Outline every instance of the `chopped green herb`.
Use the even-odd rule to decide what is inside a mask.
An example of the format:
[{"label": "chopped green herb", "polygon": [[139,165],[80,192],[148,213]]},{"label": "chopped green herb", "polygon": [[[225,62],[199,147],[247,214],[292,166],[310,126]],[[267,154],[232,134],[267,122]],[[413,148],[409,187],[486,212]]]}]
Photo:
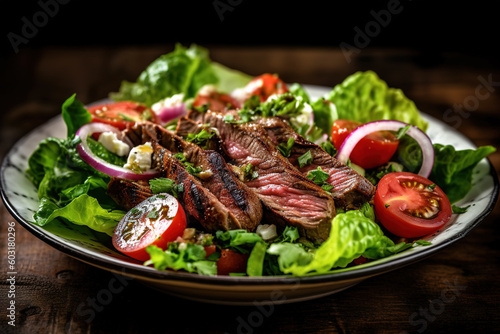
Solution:
[{"label": "chopped green herb", "polygon": [[436,184],[432,184],[427,186],[430,190],[434,190],[436,186]]},{"label": "chopped green herb", "polygon": [[246,165],[243,171],[244,173],[244,177],[245,181],[250,181],[256,179],[258,176],[258,172],[254,170],[254,166],[250,163],[247,165]]},{"label": "chopped green herb", "polygon": [[167,193],[171,194],[175,197],[177,198],[179,193],[183,192],[184,189],[182,184],[176,184],[173,180],[166,178],[154,178],[156,179],[152,179],[149,181],[150,187],[151,189],[154,194],[163,193]]},{"label": "chopped green herb", "polygon": [[234,121],[234,115],[226,115],[223,117],[223,121],[227,123],[233,123]]},{"label": "chopped green herb", "polygon": [[286,143],[280,143],[277,148],[284,157],[290,157],[291,150],[293,146],[295,141],[293,137],[290,137]]},{"label": "chopped green herb", "polygon": [[401,127],[397,132],[396,137],[396,139],[400,140],[406,133],[410,127],[410,125],[406,125],[405,127]]},{"label": "chopped green herb", "polygon": [[309,150],[298,158],[299,166],[300,168],[304,168],[303,167],[311,164],[313,159],[311,153],[311,151]]},{"label": "chopped green herb", "polygon": [[190,133],[187,135],[186,140],[195,144],[199,146],[204,149],[208,149],[208,142],[216,135],[215,131],[212,130],[208,131],[205,129],[202,130],[196,134]]},{"label": "chopped green herb", "polygon": [[337,154],[337,151],[335,147],[332,143],[332,142],[328,140],[324,142],[323,141],[320,145],[322,149],[323,148],[327,153],[333,157],[334,156]]},{"label": "chopped green herb", "polygon": [[311,180],[316,184],[320,186],[324,191],[330,192],[334,187],[326,182],[329,179],[330,175],[326,172],[325,172],[318,166],[316,170],[310,170],[306,176],[306,177]]},{"label": "chopped green herb", "polygon": [[465,207],[459,207],[455,205],[452,205],[452,212],[455,214],[461,214],[466,213],[468,209],[471,206],[469,205]]},{"label": "chopped green herb", "polygon": [[159,216],[159,212],[157,210],[153,210],[149,212],[146,217],[152,219],[157,219]]},{"label": "chopped green herb", "polygon": [[415,241],[414,244],[422,246],[427,246],[432,245],[432,243],[428,241],[420,239],[420,240]]},{"label": "chopped green herb", "polygon": [[385,204],[385,208],[391,207],[390,206],[390,204]]},{"label": "chopped green herb", "polygon": [[117,114],[121,117],[122,117],[123,120],[128,121],[135,122],[136,120],[128,116],[121,113]]},{"label": "chopped green herb", "polygon": [[318,166],[316,170],[309,171],[306,177],[311,180],[316,184],[321,185],[329,178],[329,174],[321,169],[322,168]]}]

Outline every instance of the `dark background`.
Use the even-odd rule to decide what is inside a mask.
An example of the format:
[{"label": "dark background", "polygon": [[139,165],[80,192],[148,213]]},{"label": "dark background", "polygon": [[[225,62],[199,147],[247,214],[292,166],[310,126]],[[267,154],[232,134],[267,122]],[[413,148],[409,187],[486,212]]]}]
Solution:
[{"label": "dark background", "polygon": [[[153,1],[147,0],[127,2],[122,1],[62,0],[54,14],[29,42],[25,47],[35,48],[48,46],[125,45],[184,43],[239,45],[339,46],[343,42],[352,43],[355,37],[355,26],[363,30],[367,23],[374,20],[372,11],[379,12],[387,7],[390,1],[353,1],[331,2],[310,0],[293,2],[289,1],[238,0],[202,1]],[[406,47],[432,54],[444,51],[459,51],[472,54],[484,54],[488,59],[498,46],[498,33],[497,12],[493,7],[494,2],[480,1],[459,2],[455,1],[435,1],[401,0],[399,5],[400,13],[391,16],[390,24],[382,28],[383,32],[370,39],[369,47]],[[42,7],[40,3],[53,4],[57,0],[24,1],[4,0],[1,11],[2,31],[2,54],[7,55],[14,53],[7,37],[9,31],[20,35],[24,16],[33,23],[33,17]],[[215,4],[219,4],[222,20],[215,8]]]}]

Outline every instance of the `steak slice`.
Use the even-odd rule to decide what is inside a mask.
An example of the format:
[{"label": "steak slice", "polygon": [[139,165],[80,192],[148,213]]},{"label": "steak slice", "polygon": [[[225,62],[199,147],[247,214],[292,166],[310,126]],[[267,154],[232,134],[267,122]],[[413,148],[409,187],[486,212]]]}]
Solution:
[{"label": "steak slice", "polygon": [[131,209],[146,199],[152,196],[153,194],[150,188],[148,181],[132,181],[124,179],[113,177],[108,184],[107,194],[119,205],[127,210]]},{"label": "steak slice", "polygon": [[188,214],[198,221],[207,231],[212,232],[219,230],[228,230],[244,228],[239,221],[229,209],[195,177],[187,172],[184,166],[178,159],[174,157],[174,154],[155,142],[153,145],[153,167],[159,168],[161,175],[174,181],[176,185],[183,185],[183,191],[179,193],[179,198]]},{"label": "steak slice", "polygon": [[[129,138],[141,139],[141,143],[150,142],[156,143],[161,149],[164,149],[173,155],[177,153],[182,153],[184,160],[189,163],[195,168],[199,168],[202,172],[198,174],[199,179],[197,179],[202,186],[210,191],[218,200],[231,214],[231,218],[237,228],[253,231],[262,220],[263,212],[262,205],[259,198],[253,191],[237,178],[220,154],[211,150],[205,150],[194,144],[186,141],[182,138],[174,133],[152,123],[146,122],[142,123],[137,123],[131,130],[136,135],[130,135]],[[157,164],[158,169],[163,172],[167,167],[163,164]],[[160,149],[154,149],[154,157],[161,153]]]},{"label": "steak slice", "polygon": [[[265,128],[275,145],[286,144],[290,137],[294,139],[294,144],[291,149],[289,161],[304,174],[319,167],[330,175],[326,182],[334,187],[331,192],[335,200],[336,206],[344,208],[358,208],[368,201],[372,199],[376,190],[372,183],[348,166],[340,162],[329,154],[318,145],[307,140],[296,132],[286,121],[278,117],[270,117],[268,118],[262,118],[256,121]],[[312,157],[312,163],[301,168],[298,162],[298,158],[309,151]]]},{"label": "steak slice", "polygon": [[296,226],[303,235],[313,240],[324,241],[328,237],[331,221],[335,214],[335,208],[333,198],[325,191],[308,179],[301,173],[286,159],[282,156],[268,137],[267,133],[259,124],[238,124],[228,123],[223,120],[224,114],[209,111],[205,113],[191,111],[187,117],[180,119],[177,130],[182,134],[192,133],[199,130],[199,124],[207,124],[212,127],[217,128],[224,151],[234,165],[244,169],[250,163],[259,176],[245,184],[255,190],[264,205],[267,220],[282,226],[289,225]]}]

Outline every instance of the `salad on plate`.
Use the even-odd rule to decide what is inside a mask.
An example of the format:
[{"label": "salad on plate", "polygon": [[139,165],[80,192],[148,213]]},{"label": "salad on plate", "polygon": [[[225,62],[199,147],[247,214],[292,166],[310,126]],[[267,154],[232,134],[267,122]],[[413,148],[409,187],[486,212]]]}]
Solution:
[{"label": "salad on plate", "polygon": [[426,133],[428,124],[414,103],[399,89],[390,87],[372,71],[360,71],[352,74],[321,97],[312,97],[304,85],[285,83],[277,74],[265,73],[254,77],[212,61],[206,49],[196,45],[188,47],[177,45],[175,50],[154,60],[134,82],[123,81],[118,91],[110,94],[110,99],[86,106],[73,95],[62,104],[62,117],[67,127],[67,138],[45,138],[29,157],[27,174],[38,190],[39,206],[31,223],[55,231],[74,226],[92,230],[119,252],[158,270],[186,271],[201,275],[265,276],[323,274],[339,268],[353,269],[358,265],[431,244],[427,239],[453,222],[455,216],[468,210],[455,204],[471,190],[474,167],[496,149],[492,145],[458,151],[452,146],[432,142]]}]

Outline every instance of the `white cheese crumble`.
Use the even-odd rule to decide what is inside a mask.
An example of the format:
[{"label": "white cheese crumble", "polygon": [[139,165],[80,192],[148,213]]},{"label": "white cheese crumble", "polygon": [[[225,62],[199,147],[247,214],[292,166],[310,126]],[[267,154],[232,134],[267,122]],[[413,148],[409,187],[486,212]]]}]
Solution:
[{"label": "white cheese crumble", "polygon": [[273,239],[278,236],[276,228],[276,225],[272,224],[260,224],[262,225],[258,225],[256,229],[256,233],[265,241]]},{"label": "white cheese crumble", "polygon": [[136,171],[143,171],[151,169],[152,159],[152,155],[153,151],[151,143],[147,141],[147,143],[135,147],[131,150],[127,160],[127,162],[123,167],[129,169]]},{"label": "white cheese crumble", "polygon": [[103,132],[99,137],[98,142],[102,144],[107,150],[119,156],[125,156],[129,154],[130,150],[130,149],[129,145],[118,139],[116,133],[112,132]]},{"label": "white cheese crumble", "polygon": [[166,108],[178,106],[182,103],[183,103],[184,95],[183,93],[179,93],[172,96],[159,101],[154,104],[153,104],[151,108],[153,112],[158,113],[163,109]]}]

